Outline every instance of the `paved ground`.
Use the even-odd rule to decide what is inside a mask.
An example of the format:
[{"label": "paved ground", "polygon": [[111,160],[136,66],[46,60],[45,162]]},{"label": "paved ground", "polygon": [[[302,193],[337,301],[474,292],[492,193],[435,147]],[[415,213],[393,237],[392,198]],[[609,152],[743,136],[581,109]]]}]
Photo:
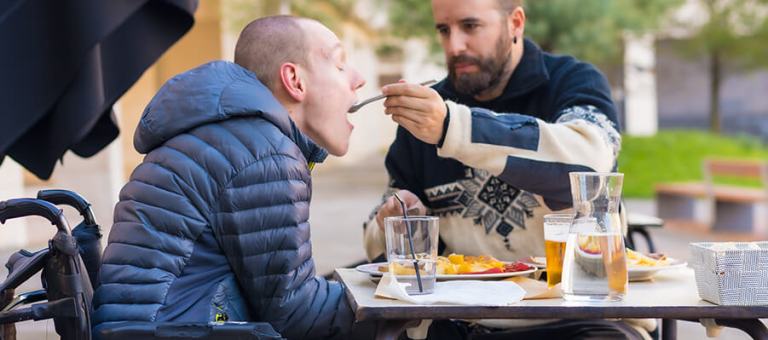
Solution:
[{"label": "paved ground", "polygon": [[[354,169],[335,169],[319,167],[314,174],[314,191],[311,214],[313,249],[319,274],[329,273],[335,267],[345,266],[365,258],[362,248],[362,224],[372,209],[379,201],[386,184],[386,174],[378,167],[381,162],[371,162]],[[722,239],[724,237],[671,229],[652,231],[657,248],[673,257],[686,259],[688,255],[687,243],[694,241]],[[19,325],[19,339],[58,339],[51,322],[26,322]],[[679,322],[679,339],[706,339],[703,327],[695,323]],[[628,208],[635,212],[653,214],[655,210],[654,201],[628,201]],[[747,335],[735,330],[725,330],[718,339],[748,339]],[[10,254],[10,250],[0,251],[0,262],[4,262]],[[40,285],[37,277],[32,284],[26,286],[25,289],[34,289]],[[4,266],[0,271],[0,277],[6,277]]]}]

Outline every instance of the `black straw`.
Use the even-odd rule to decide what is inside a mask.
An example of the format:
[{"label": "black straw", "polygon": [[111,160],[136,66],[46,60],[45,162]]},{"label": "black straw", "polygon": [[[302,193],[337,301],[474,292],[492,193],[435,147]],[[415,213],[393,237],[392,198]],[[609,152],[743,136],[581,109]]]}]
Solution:
[{"label": "black straw", "polygon": [[401,206],[403,212],[404,220],[406,224],[407,228],[407,232],[409,244],[411,250],[411,254],[414,260],[413,263],[416,273],[417,281],[419,289],[419,292],[423,293],[423,288],[421,279],[420,272],[414,249],[413,237],[410,222],[408,219],[407,210],[404,202],[396,192],[394,196],[399,202]]}]

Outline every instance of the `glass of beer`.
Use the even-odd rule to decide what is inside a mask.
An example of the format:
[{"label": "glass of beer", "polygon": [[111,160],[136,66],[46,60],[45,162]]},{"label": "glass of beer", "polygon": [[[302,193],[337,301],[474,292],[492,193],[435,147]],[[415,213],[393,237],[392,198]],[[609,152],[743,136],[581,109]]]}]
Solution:
[{"label": "glass of beer", "polygon": [[567,214],[560,213],[556,214],[549,214],[544,216],[544,227],[545,249],[546,262],[547,282],[549,287],[553,287],[561,282],[563,263],[567,240],[574,214]]}]

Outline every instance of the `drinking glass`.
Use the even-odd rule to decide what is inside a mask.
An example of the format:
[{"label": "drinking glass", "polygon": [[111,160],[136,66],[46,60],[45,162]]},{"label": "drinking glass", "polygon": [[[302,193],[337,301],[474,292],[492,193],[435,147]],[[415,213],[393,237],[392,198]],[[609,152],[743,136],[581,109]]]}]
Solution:
[{"label": "drinking glass", "polygon": [[555,213],[557,214],[548,214],[544,216],[544,229],[545,247],[547,282],[550,288],[561,282],[561,277],[562,273],[564,256],[566,247],[566,243],[574,216],[574,214]]},{"label": "drinking glass", "polygon": [[576,213],[567,239],[562,279],[562,287],[565,300],[588,301],[621,301],[627,292],[628,280],[625,247],[623,239],[619,209],[623,179],[623,173],[604,173],[574,172],[569,174],[574,207]]},{"label": "drinking glass", "polygon": [[437,217],[425,216],[393,216],[384,219],[388,269],[396,278],[400,282],[407,283],[406,292],[411,295],[432,294],[436,280],[437,259],[439,226]]}]

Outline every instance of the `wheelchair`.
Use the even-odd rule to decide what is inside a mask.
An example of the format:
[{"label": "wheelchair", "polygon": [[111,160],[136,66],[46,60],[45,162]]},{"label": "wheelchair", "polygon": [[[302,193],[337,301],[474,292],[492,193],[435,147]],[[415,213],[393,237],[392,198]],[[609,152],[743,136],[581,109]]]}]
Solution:
[{"label": "wheelchair", "polygon": [[[13,324],[20,321],[53,319],[56,331],[63,339],[91,339],[90,322],[91,302],[93,293],[91,283],[80,256],[78,247],[62,211],[50,202],[40,199],[21,198],[0,202],[0,222],[4,223],[9,219],[30,216],[39,216],[48,220],[57,230],[46,248],[33,253],[23,250],[13,254],[6,265],[9,270],[8,278],[0,284],[0,295],[3,299],[0,303],[0,324],[2,328],[0,335],[5,340],[15,339],[15,330]],[[41,270],[44,290],[20,295],[14,297],[15,288]],[[22,305],[43,300],[48,302],[33,304],[29,307],[17,308]]]},{"label": "wheelchair", "polygon": [[[7,279],[0,284],[0,340],[16,340],[15,323],[30,320],[36,321],[53,319],[56,332],[62,340],[88,340],[92,339],[115,340],[143,338],[147,340],[162,339],[198,339],[202,340],[225,339],[283,339],[268,323],[229,322],[194,323],[176,322],[122,322],[93,332],[91,324],[93,289],[98,286],[98,271],[101,261],[101,233],[88,202],[76,193],[64,190],[44,190],[39,192],[37,198],[19,198],[0,202],[0,223],[4,224],[7,220],[28,216],[41,216],[57,228],[47,247],[36,252],[21,250],[11,255],[6,265],[9,272]],[[35,291],[16,294],[16,289],[41,270],[43,289]],[[58,204],[74,207],[83,218],[82,222],[72,231]]]}]

